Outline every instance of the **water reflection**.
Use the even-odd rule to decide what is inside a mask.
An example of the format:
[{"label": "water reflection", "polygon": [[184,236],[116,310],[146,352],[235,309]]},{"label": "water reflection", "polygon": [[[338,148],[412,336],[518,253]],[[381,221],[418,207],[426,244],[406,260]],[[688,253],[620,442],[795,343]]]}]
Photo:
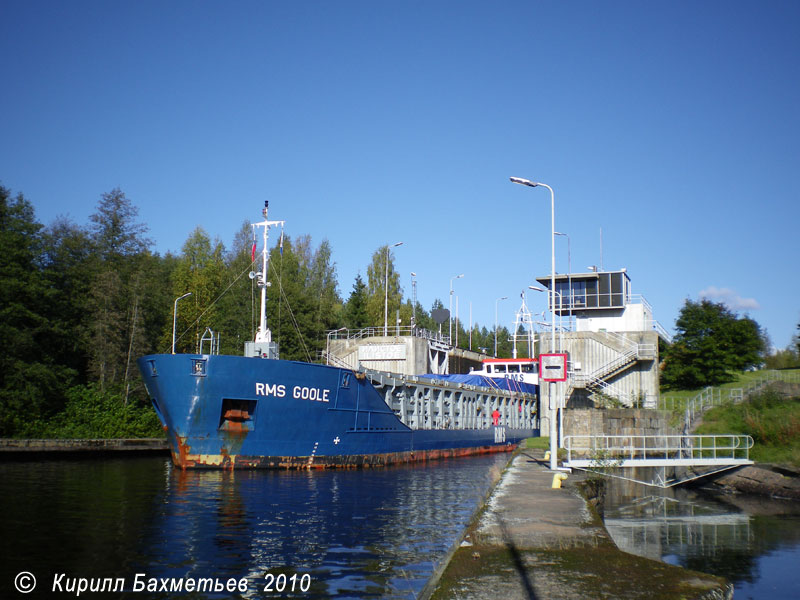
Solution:
[{"label": "water reflection", "polygon": [[[795,502],[726,495],[713,495],[702,490],[679,488],[656,490],[628,481],[612,480],[609,485],[605,508],[605,525],[616,544],[625,551],[727,578],[734,583],[736,598],[796,598],[800,596],[800,571],[796,568],[776,570],[776,566],[800,558],[800,507]],[[765,571],[772,573],[768,578],[764,576]]]},{"label": "water reflection", "polygon": [[312,575],[311,595],[319,597],[415,597],[469,519],[509,456],[501,455],[433,462],[428,464],[376,470],[297,472],[267,472],[177,471],[162,459],[32,462],[0,464],[0,508],[5,516],[1,544],[4,558],[1,597],[5,597],[15,573],[36,565],[49,586],[54,573],[67,573],[69,577],[123,577],[130,583],[137,572],[152,577],[183,577],[251,578],[251,591],[258,596],[257,584],[263,584],[265,572]]}]

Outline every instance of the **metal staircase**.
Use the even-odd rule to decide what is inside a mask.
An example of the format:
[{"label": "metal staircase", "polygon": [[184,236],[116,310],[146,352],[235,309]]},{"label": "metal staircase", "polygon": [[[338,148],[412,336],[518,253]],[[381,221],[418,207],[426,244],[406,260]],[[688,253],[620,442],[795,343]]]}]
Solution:
[{"label": "metal staircase", "polygon": [[637,362],[643,360],[653,360],[656,356],[656,346],[652,344],[644,344],[638,343],[614,332],[601,332],[611,343],[604,343],[599,339],[594,340],[613,351],[615,346],[621,347],[614,357],[590,373],[582,373],[574,371],[570,373],[567,397],[571,394],[574,389],[585,389],[591,393],[600,393],[614,398],[626,405],[631,405],[633,400],[625,393],[613,386],[608,380],[630,368]]}]

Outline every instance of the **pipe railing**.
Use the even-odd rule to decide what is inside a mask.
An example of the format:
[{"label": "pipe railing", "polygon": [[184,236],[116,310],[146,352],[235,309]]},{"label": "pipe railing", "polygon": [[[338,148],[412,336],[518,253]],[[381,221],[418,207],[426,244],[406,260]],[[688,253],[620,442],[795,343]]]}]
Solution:
[{"label": "pipe railing", "polygon": [[674,459],[705,460],[749,460],[749,452],[755,443],[750,435],[728,434],[720,435],[625,435],[565,436],[564,441],[568,462],[574,459],[593,459],[601,466],[609,467],[618,466],[621,461],[638,460],[670,460]]},{"label": "pipe railing", "polygon": [[331,340],[344,339],[363,339],[368,337],[388,337],[407,336],[422,338],[449,344],[450,340],[448,335],[413,326],[397,326],[389,329],[389,335],[385,336],[383,327],[370,327],[359,329],[345,329],[330,331],[327,334]]}]

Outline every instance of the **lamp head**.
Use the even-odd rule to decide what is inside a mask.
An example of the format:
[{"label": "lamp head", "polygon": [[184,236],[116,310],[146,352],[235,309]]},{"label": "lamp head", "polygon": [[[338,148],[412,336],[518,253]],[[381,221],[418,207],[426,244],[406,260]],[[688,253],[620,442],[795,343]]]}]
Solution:
[{"label": "lamp head", "polygon": [[531,187],[537,187],[539,184],[526,179],[515,177],[510,177],[510,182]]}]

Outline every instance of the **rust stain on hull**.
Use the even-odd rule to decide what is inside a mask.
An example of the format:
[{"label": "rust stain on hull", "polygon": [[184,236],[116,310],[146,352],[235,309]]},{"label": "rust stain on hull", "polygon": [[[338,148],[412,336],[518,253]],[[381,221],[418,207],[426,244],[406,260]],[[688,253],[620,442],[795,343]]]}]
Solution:
[{"label": "rust stain on hull", "polygon": [[182,469],[195,468],[210,468],[230,470],[258,469],[311,470],[334,468],[363,468],[380,467],[405,463],[415,463],[466,456],[512,451],[517,446],[510,444],[486,446],[377,454],[351,455],[314,456],[312,461],[310,456],[251,456],[232,454],[225,448],[219,455],[203,455],[190,453],[191,448],[185,443],[185,439],[178,438],[179,452],[172,451],[174,465]]},{"label": "rust stain on hull", "polygon": [[186,442],[186,437],[175,435],[176,443],[176,447],[173,447],[172,452],[173,463],[182,468],[190,468],[195,466],[195,461],[192,459],[190,454],[191,448]]}]

